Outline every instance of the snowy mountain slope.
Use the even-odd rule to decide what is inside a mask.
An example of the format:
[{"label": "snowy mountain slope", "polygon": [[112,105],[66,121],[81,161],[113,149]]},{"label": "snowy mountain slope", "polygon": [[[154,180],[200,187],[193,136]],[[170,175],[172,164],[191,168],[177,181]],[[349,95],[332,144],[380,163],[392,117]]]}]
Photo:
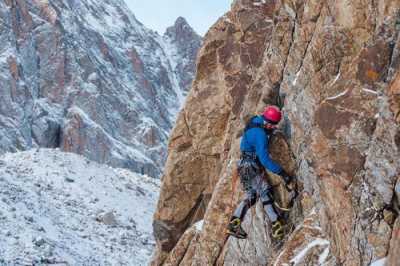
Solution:
[{"label": "snowy mountain slope", "polygon": [[202,40],[181,17],[163,37],[144,27],[133,15],[122,0],[56,0],[52,1],[24,0],[14,1],[0,1],[0,115],[0,153],[28,149],[34,147],[59,147],[64,150],[82,154],[93,160],[119,167],[127,168],[154,176],[158,176],[164,164],[168,136],[195,72],[195,59]]},{"label": "snowy mountain slope", "polygon": [[165,45],[163,49],[166,51],[166,55],[170,58],[171,66],[176,76],[180,77],[179,83],[179,87],[183,88],[182,97],[179,104],[183,104],[183,101],[190,89],[193,78],[193,74],[196,70],[196,66],[195,57],[193,57],[194,51],[199,51],[199,38],[196,32],[194,31],[183,17],[179,17],[176,21],[175,24],[167,29],[163,37],[163,41],[159,42]]},{"label": "snowy mountain slope", "polygon": [[69,265],[146,265],[154,246],[153,238],[151,234],[151,220],[160,183],[152,178],[132,173],[128,170],[114,169],[90,161],[81,156],[50,149],[41,149],[11,154],[6,154],[0,157],[0,265],[31,265],[35,263],[60,263],[65,262]]}]

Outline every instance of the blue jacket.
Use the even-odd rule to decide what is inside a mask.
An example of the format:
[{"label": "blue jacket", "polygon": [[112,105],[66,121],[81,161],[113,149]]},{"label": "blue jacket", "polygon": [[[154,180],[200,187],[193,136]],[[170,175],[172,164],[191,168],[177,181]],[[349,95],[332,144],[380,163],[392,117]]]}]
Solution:
[{"label": "blue jacket", "polygon": [[[259,160],[264,167],[268,170],[276,174],[280,173],[282,169],[280,165],[275,162],[270,158],[268,146],[269,140],[269,136],[263,128],[254,127],[246,131],[242,137],[240,147],[241,151],[250,152],[255,152]],[[251,121],[256,124],[260,124],[261,127],[264,123],[264,118],[261,116],[255,116]]]}]

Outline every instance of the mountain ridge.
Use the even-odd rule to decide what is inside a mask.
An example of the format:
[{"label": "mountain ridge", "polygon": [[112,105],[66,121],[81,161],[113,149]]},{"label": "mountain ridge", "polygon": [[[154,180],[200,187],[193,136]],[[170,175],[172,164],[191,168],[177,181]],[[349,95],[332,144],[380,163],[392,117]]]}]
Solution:
[{"label": "mountain ridge", "polygon": [[176,34],[174,40],[157,34],[138,21],[122,0],[94,1],[90,0],[80,1],[65,0],[47,1],[21,1],[2,1],[0,16],[3,25],[8,26],[1,29],[0,62],[1,73],[0,80],[2,96],[0,114],[1,131],[0,152],[23,150],[35,147],[59,147],[64,150],[84,155],[93,160],[119,167],[125,167],[157,177],[164,165],[167,139],[194,75],[196,55],[202,39],[193,32],[189,37]]}]

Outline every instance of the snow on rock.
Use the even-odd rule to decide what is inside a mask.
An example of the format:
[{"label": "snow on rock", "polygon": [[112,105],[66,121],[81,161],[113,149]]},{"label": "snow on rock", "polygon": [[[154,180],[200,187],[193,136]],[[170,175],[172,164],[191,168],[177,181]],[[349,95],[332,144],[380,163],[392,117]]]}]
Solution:
[{"label": "snow on rock", "polygon": [[370,264],[370,266],[385,266],[386,260],[387,258],[386,257],[375,261]]},{"label": "snow on rock", "polygon": [[195,225],[196,230],[198,231],[202,231],[204,224],[204,220],[199,220],[201,221],[198,221]]},{"label": "snow on rock", "polygon": [[[16,3],[8,1],[0,1],[0,26],[0,52],[0,147],[0,154],[38,147],[59,147],[63,150],[78,153],[98,162],[129,169],[156,177],[161,173],[166,157],[167,140],[194,76],[196,55],[201,43],[201,37],[197,35],[184,19],[180,18],[163,36],[147,28],[138,21],[122,0],[69,0],[36,1],[21,0]],[[70,124],[68,118],[78,107],[98,133],[91,135],[93,127],[85,127],[78,123]]]},{"label": "snow on rock", "polygon": [[294,266],[299,265],[303,265],[308,261],[312,261],[312,265],[328,265],[332,262],[331,243],[323,233],[322,229],[321,229],[315,209],[311,210],[309,215],[302,224],[298,225],[286,242],[285,247],[277,256],[274,260],[274,266],[283,265],[289,265]]},{"label": "snow on rock", "polygon": [[342,92],[334,96],[328,97],[327,100],[333,100],[346,95],[348,93],[348,89],[347,89]]},{"label": "snow on rock", "polygon": [[36,263],[66,263],[70,265],[146,265],[154,247],[154,241],[151,232],[151,221],[159,188],[159,181],[149,177],[135,174],[127,170],[115,169],[90,161],[79,155],[48,149],[39,149],[0,156],[0,265],[32,265]]},{"label": "snow on rock", "polygon": [[[291,264],[295,266],[299,264],[304,258],[311,249],[317,246],[326,246],[330,244],[329,240],[317,238],[311,242],[293,258],[290,262]],[[321,255],[319,261],[320,266],[325,260],[327,256],[326,253],[326,250],[328,250],[327,252],[329,252],[329,250],[330,249],[325,249],[323,253]]]}]

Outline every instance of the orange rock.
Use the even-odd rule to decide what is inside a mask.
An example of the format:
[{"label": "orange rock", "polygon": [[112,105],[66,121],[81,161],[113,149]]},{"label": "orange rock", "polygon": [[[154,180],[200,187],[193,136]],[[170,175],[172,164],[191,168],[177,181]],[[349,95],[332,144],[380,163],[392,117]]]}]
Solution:
[{"label": "orange rock", "polygon": [[[397,96],[400,54],[398,45],[393,46],[398,37],[396,14],[400,9],[399,1],[384,0],[373,9],[369,1],[262,1],[236,0],[230,11],[215,24],[207,34],[198,59],[198,72],[184,109],[181,113],[170,141],[169,150],[157,212],[154,217],[158,256],[156,265],[162,265],[163,260],[180,247],[180,238],[197,220],[205,219],[205,226],[197,240],[190,244],[184,261],[173,265],[287,265],[294,262],[302,265],[336,265],[361,265],[382,257],[388,252],[390,239],[395,239],[391,228],[381,217],[385,207],[392,203],[394,185],[400,173],[400,141]],[[223,233],[233,209],[242,195],[241,186],[232,187],[232,179],[239,153],[240,138],[247,117],[261,111],[266,104],[275,104],[284,103],[284,112],[288,119],[282,125],[288,140],[280,139],[271,143],[272,157],[297,177],[301,194],[287,218],[288,235],[282,247],[275,247],[270,237],[270,227],[259,204],[247,216],[243,224],[250,237],[245,242],[229,238]],[[287,199],[286,191],[280,184],[275,190],[276,198],[284,203]],[[280,177],[270,174],[269,181],[277,185],[282,182]],[[399,260],[397,254],[392,253],[391,261]]]}]

